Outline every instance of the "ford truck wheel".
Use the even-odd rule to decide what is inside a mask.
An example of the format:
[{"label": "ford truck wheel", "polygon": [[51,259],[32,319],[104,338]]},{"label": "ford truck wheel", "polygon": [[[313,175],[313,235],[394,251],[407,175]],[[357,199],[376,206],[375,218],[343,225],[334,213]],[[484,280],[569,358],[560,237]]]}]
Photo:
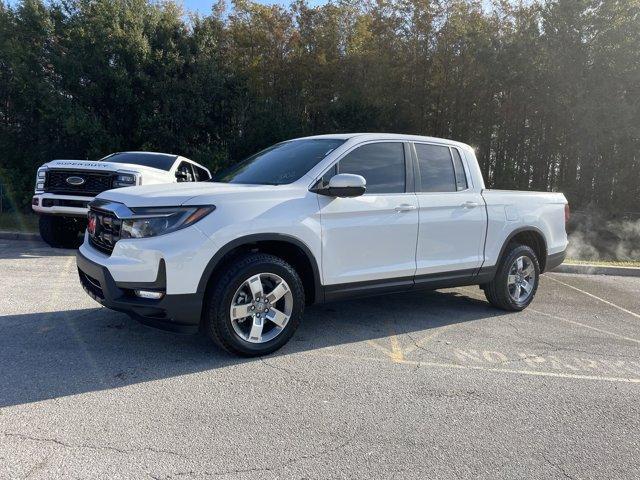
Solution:
[{"label": "ford truck wheel", "polygon": [[250,253],[235,259],[226,271],[213,279],[207,293],[206,305],[204,310],[203,325],[205,331],[214,342],[231,353],[247,356],[266,355],[282,347],[291,337],[299,325],[303,313],[305,298],[302,282],[294,268],[283,260],[272,255],[259,253]]},{"label": "ford truck wheel", "polygon": [[39,215],[39,231],[42,239],[53,248],[78,248],[82,242],[79,234],[82,228],[80,221],[74,218],[70,218],[48,215]]},{"label": "ford truck wheel", "polygon": [[510,244],[498,266],[498,269],[494,278],[491,282],[483,286],[486,298],[494,306],[505,310],[516,311],[522,310],[530,304],[534,297],[538,287],[540,271],[539,263],[535,252],[527,245]]}]

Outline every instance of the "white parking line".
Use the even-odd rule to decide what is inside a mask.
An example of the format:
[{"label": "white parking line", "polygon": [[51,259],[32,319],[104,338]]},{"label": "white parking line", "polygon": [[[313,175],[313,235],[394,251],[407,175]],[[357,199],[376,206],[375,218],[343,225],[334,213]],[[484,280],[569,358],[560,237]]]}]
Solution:
[{"label": "white parking line", "polygon": [[599,301],[615,308],[628,314],[640,319],[640,314],[638,314],[625,308],[618,305],[579,288],[561,281],[547,274],[545,277],[553,281],[575,290],[583,294],[593,298]]},{"label": "white parking line", "polygon": [[[498,373],[517,374],[530,376],[549,377],[571,379],[592,380],[599,381],[640,384],[640,378],[603,376],[576,374],[520,369],[515,369],[499,368],[475,365],[463,365],[459,364],[408,360],[404,360],[393,362],[402,365],[435,367],[453,369],[482,371],[494,373]],[[389,363],[386,358],[362,357],[331,353],[320,352],[316,353],[310,351],[309,354],[314,355],[339,359],[344,359],[369,362],[385,363]]]},{"label": "white parking line", "polygon": [[[571,324],[602,333],[638,344],[640,344],[640,339],[625,336],[606,330],[562,317],[540,311],[529,306],[526,311],[532,312],[567,323]],[[472,291],[465,288],[460,288],[466,295],[482,301],[483,298]]]}]

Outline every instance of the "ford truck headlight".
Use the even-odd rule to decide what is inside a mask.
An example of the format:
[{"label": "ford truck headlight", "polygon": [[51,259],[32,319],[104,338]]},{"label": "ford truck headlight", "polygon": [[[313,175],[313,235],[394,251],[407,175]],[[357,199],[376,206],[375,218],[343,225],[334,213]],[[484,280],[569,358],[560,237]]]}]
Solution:
[{"label": "ford truck headlight", "polygon": [[136,186],[136,177],[134,174],[122,173],[118,173],[113,181],[113,188],[132,186]]},{"label": "ford truck headlight", "polygon": [[124,239],[131,238],[140,238],[153,237],[173,232],[180,229],[185,228],[199,221],[214,210],[215,206],[212,205],[208,206],[163,207],[131,208],[135,215],[129,218],[122,219],[120,234],[120,238]]},{"label": "ford truck headlight", "polygon": [[43,192],[44,190],[46,178],[46,173],[47,169],[45,168],[39,168],[37,172],[36,179],[36,183],[35,192],[38,193]]}]

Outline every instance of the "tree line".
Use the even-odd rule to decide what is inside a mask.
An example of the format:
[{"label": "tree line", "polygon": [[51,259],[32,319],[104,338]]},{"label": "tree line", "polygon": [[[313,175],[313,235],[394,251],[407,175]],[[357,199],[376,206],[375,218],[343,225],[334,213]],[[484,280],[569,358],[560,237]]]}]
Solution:
[{"label": "tree line", "polygon": [[95,159],[115,151],[142,149],[180,154],[218,170],[271,143],[298,136],[337,132],[398,132],[452,138],[473,145],[489,187],[564,191],[575,208],[594,208],[608,212],[639,211],[635,203],[640,197],[640,0],[572,0],[494,1],[490,9],[480,0],[337,0],[315,8],[300,0],[288,6],[266,6],[244,0],[213,4],[210,15],[187,14],[173,1],[125,0],[23,0],[12,6],[0,0],[0,181],[16,209],[28,209],[37,166],[54,158]]}]

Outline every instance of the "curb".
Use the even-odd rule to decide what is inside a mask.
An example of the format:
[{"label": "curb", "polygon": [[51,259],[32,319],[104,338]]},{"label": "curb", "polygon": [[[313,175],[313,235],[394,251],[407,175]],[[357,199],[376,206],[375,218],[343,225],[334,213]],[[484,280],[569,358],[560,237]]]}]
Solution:
[{"label": "curb", "polygon": [[30,241],[41,242],[40,234],[34,233],[30,233],[10,231],[0,231],[0,239],[9,240],[15,240]]},{"label": "curb", "polygon": [[640,267],[605,266],[582,264],[562,264],[550,271],[556,273],[570,273],[575,274],[598,275],[627,276],[630,277],[640,277]]}]

